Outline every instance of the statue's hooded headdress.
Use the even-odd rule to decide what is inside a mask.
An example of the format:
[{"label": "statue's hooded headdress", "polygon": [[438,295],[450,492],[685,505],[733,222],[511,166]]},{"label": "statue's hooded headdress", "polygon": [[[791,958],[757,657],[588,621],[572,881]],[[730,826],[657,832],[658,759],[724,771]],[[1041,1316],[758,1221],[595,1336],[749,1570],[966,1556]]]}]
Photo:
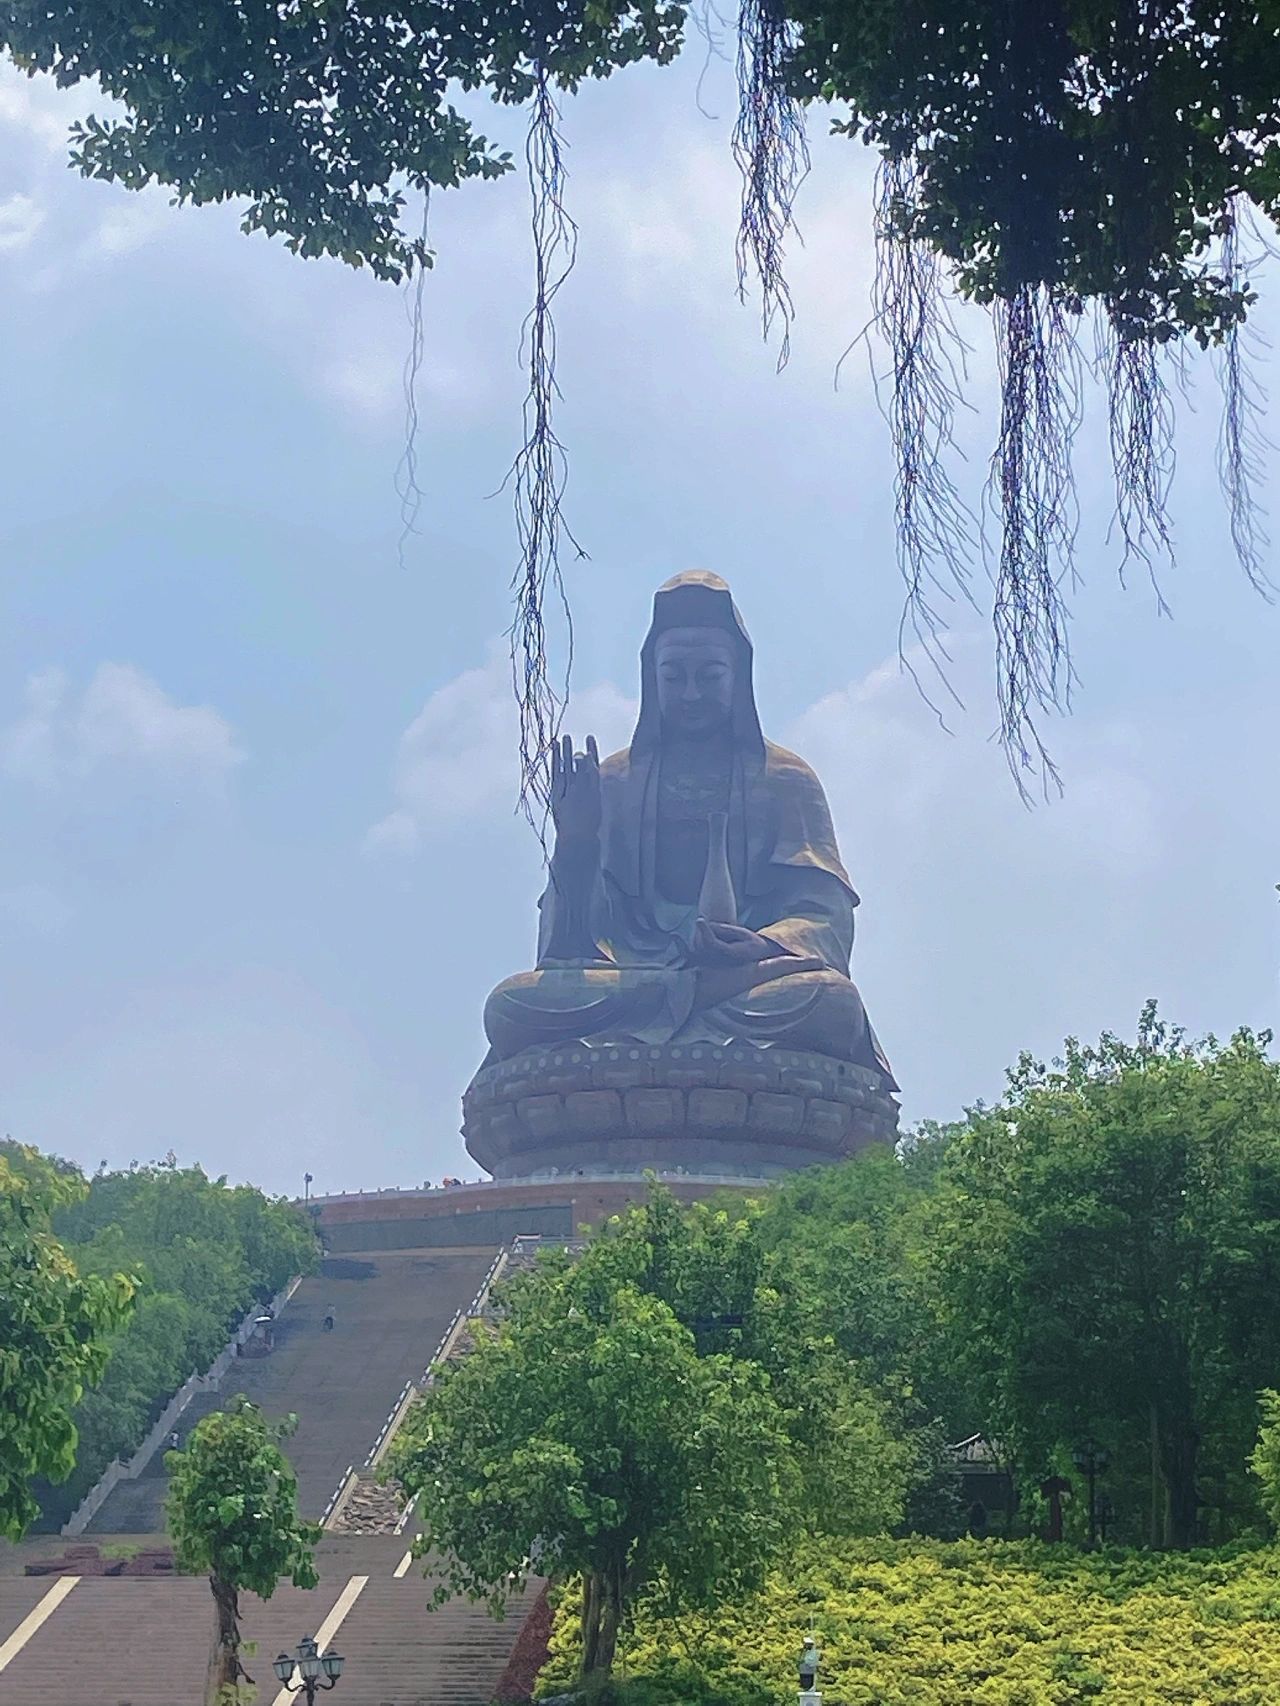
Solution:
[{"label": "statue's hooded headdress", "polygon": [[656,658],[659,637],[674,628],[712,628],[730,638],[737,662],[732,713],[733,750],[729,806],[729,853],[736,894],[743,902],[776,886],[778,868],[818,869],[834,877],[856,905],[858,900],[839,857],[827,802],[816,777],[800,759],[763,739],[754,698],[751,642],[725,582],[712,572],[690,571],[673,577],[655,594],[653,620],[641,652],[641,707],[630,747],[604,761],[601,774],[607,794],[602,831],[604,872],[620,892],[654,903],[657,788],[662,741]]},{"label": "statue's hooded headdress", "polygon": [[652,621],[641,651],[641,695],[639,716],[630,746],[634,755],[657,748],[660,740],[661,722],[658,699],[656,654],[659,637],[670,629],[713,628],[729,636],[737,653],[732,720],[735,745],[762,757],[765,745],[754,700],[752,643],[725,581],[712,572],[695,570],[681,573],[668,580],[655,594]]}]

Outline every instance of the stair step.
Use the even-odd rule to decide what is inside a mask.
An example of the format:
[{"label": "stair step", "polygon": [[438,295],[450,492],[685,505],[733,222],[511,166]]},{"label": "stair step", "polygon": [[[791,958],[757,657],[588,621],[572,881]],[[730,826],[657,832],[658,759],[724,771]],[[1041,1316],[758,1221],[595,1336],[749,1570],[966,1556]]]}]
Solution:
[{"label": "stair step", "polygon": [[[398,1580],[393,1573],[407,1550],[404,1537],[327,1536],[317,1550],[320,1584],[313,1592],[282,1586],[266,1603],[249,1594],[242,1598],[242,1635],[258,1649],[245,1661],[259,1688],[259,1706],[273,1706],[277,1686],[270,1666],[279,1650],[294,1650],[301,1636],[316,1633],[354,1574],[369,1577],[333,1640],[347,1660],[339,1697],[341,1706],[488,1706],[536,1592],[512,1606],[505,1621],[494,1622],[483,1607],[457,1600],[434,1612],[428,1608],[434,1577],[424,1579],[420,1563]],[[81,1578],[0,1676],[0,1706],[175,1706],[199,1699],[213,1628],[213,1601],[204,1578],[85,1578]],[[0,1646],[59,1578],[0,1578]]]},{"label": "stair step", "polygon": [[[320,1517],[349,1465],[360,1469],[408,1381],[421,1378],[456,1310],[468,1307],[491,1265],[494,1250],[404,1251],[327,1258],[322,1273],[305,1279],[276,1322],[276,1349],[268,1356],[240,1361],[227,1372],[218,1391],[198,1394],[177,1424],[183,1441],[200,1418],[242,1391],[271,1415],[297,1414],[299,1427],[285,1447],[298,1478],[300,1507],[307,1516]],[[136,1481],[119,1483],[88,1526],[92,1535],[162,1533],[167,1476],[160,1451]],[[336,1328],[325,1332],[322,1319],[330,1305],[335,1309]]]}]

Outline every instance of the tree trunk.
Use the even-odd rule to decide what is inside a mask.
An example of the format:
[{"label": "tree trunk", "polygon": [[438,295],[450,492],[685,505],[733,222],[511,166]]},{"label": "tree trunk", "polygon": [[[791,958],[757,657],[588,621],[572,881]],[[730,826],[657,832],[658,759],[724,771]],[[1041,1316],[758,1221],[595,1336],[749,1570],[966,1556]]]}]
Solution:
[{"label": "tree trunk", "polygon": [[1164,1532],[1164,1515],[1163,1480],[1160,1464],[1160,1436],[1158,1407],[1153,1399],[1150,1405],[1150,1502],[1149,1545],[1153,1550],[1161,1548]]},{"label": "tree trunk", "polygon": [[601,1612],[600,1631],[596,1657],[596,1673],[607,1677],[611,1675],[622,1617],[621,1569],[615,1568],[610,1570],[604,1583],[605,1597]]},{"label": "tree trunk", "polygon": [[594,1673],[599,1642],[602,1599],[599,1576],[593,1572],[584,1575],[582,1590],[580,1676],[585,1679]]},{"label": "tree trunk", "polygon": [[237,1590],[222,1577],[215,1573],[210,1575],[210,1584],[215,1603],[215,1634],[209,1660],[205,1694],[205,1706],[225,1706],[226,1696],[223,1691],[237,1686],[241,1678],[252,1684],[252,1679],[244,1669],[239,1658],[240,1642]]},{"label": "tree trunk", "polygon": [[597,1677],[606,1679],[611,1675],[623,1611],[622,1567],[611,1563],[606,1569],[588,1574],[583,1583],[581,1681]]},{"label": "tree trunk", "polygon": [[1197,1430],[1189,1421],[1177,1425],[1170,1425],[1164,1430],[1161,1445],[1161,1460],[1167,1494],[1166,1544],[1175,1549],[1187,1549],[1195,1543],[1199,1504],[1196,1488],[1196,1475],[1199,1438]]}]

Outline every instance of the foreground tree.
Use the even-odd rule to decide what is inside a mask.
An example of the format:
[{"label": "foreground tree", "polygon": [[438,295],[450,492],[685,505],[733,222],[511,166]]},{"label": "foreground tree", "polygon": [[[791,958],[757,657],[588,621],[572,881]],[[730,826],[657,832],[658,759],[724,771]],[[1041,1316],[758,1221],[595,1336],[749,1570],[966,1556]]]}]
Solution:
[{"label": "foreground tree", "polygon": [[862,1534],[885,1530],[900,1517],[912,1453],[889,1434],[889,1409],[824,1329],[798,1311],[772,1281],[770,1255],[756,1237],[752,1210],[680,1209],[667,1191],[654,1187],[649,1202],[612,1222],[578,1259],[550,1258],[502,1288],[500,1319],[413,1413],[394,1450],[394,1473],[419,1500],[424,1546],[446,1560],[438,1602],[456,1591],[487,1600],[496,1611],[530,1570],[583,1580],[581,1676],[608,1675],[627,1610],[642,1596],[673,1612],[738,1597],[758,1585],[782,1546],[804,1533]]},{"label": "foreground tree", "polygon": [[[848,1368],[857,1369],[863,1393],[874,1392],[894,1442],[911,1453],[902,1521],[910,1533],[955,1534],[962,1528],[959,1481],[945,1455],[945,1444],[973,1434],[982,1425],[983,1393],[952,1354],[933,1310],[926,1274],[934,1194],[941,1158],[953,1131],[926,1125],[902,1140],[899,1154],[877,1146],[840,1165],[808,1172],[780,1182],[763,1201],[755,1235],[766,1252],[770,1283],[796,1317],[804,1337],[828,1337]],[[820,1437],[823,1425],[821,1409],[813,1420]]]},{"label": "foreground tree", "polygon": [[124,1273],[83,1276],[49,1227],[53,1211],[82,1197],[88,1189],[79,1170],[50,1163],[33,1149],[7,1143],[0,1147],[0,1535],[16,1541],[39,1511],[28,1484],[35,1475],[62,1481],[74,1466],[78,1436],[71,1414],[86,1386],[101,1376],[109,1355],[110,1335],[128,1319],[137,1279]]},{"label": "foreground tree", "polygon": [[799,1490],[781,1418],[761,1371],[723,1356],[698,1358],[691,1335],[662,1303],[626,1287],[615,1291],[605,1311],[591,1305],[571,1275],[524,1290],[507,1319],[454,1368],[413,1413],[394,1450],[394,1473],[419,1502],[423,1540],[443,1578],[436,1603],[456,1592],[487,1601],[497,1614],[531,1571],[582,1580],[581,1677],[609,1676],[624,1615],[642,1589],[655,1592],[673,1609],[706,1605],[750,1591],[762,1581],[786,1534],[789,1499]]},{"label": "foreground tree", "polygon": [[[805,109],[833,106],[832,127],[877,149],[881,164],[873,231],[879,262],[872,312],[893,353],[889,413],[898,459],[896,502],[909,625],[928,648],[940,639],[940,598],[968,592],[975,524],[945,461],[964,368],[948,315],[948,290],[991,309],[1003,400],[988,497],[1003,520],[993,598],[1002,730],[1014,769],[1048,762],[1035,725],[1039,711],[1063,703],[1071,679],[1062,578],[1073,564],[1072,444],[1080,412],[1083,315],[1096,308],[1098,373],[1107,388],[1123,562],[1167,553],[1173,414],[1167,355],[1185,338],[1220,350],[1225,402],[1221,459],[1236,552],[1255,585],[1265,586],[1264,541],[1251,501],[1258,454],[1239,333],[1252,304],[1250,212],[1274,223],[1280,207],[1280,23],[1274,7],[1237,0],[1062,0],[1051,6],[978,0],[745,0],[738,12],[740,107],[733,148],[743,175],[738,280],[759,274],[765,330],[792,320],[783,253],[806,164]],[[136,188],[159,182],[191,202],[245,199],[245,229],[281,234],[303,256],[333,255],[393,280],[432,260],[404,193],[503,175],[513,163],[451,105],[456,87],[527,106],[536,266],[523,446],[511,470],[521,547],[513,644],[519,658],[526,780],[536,788],[560,711],[546,656],[545,594],[559,590],[564,460],[551,420],[556,390],[551,302],[572,263],[576,229],[568,214],[557,94],[641,60],[669,62],[681,49],[689,11],[674,0],[574,0],[549,8],[524,0],[494,8],[466,0],[404,0],[372,10],[352,0],[284,7],[262,0],[213,9],[195,0],[14,0],[0,24],[0,42],[25,70],[48,70],[64,85],[92,76],[124,110],[78,129],[72,161],[85,173]],[[699,14],[714,46],[715,7]]]},{"label": "foreground tree", "polygon": [[228,1691],[253,1681],[241,1661],[238,1594],[248,1590],[268,1600],[282,1578],[307,1589],[317,1584],[312,1548],[320,1535],[320,1526],[304,1521],[297,1512],[297,1481],[280,1445],[297,1424],[294,1417],[270,1423],[255,1405],[241,1395],[224,1411],[211,1413],[197,1424],[184,1449],[165,1455],[170,1478],[166,1516],[179,1568],[187,1573],[208,1574],[215,1607],[215,1629],[207,1674],[205,1706],[223,1706]]},{"label": "foreground tree", "polygon": [[[899,1522],[912,1476],[913,1432],[923,1419],[913,1406],[902,1406],[903,1369],[883,1356],[866,1324],[893,1283],[886,1251],[872,1249],[867,1223],[832,1215],[816,1240],[830,1247],[830,1263],[806,1261],[802,1239],[780,1232],[786,1186],[762,1203],[681,1207],[669,1191],[654,1183],[644,1204],[611,1221],[582,1260],[583,1282],[602,1288],[625,1283],[662,1300],[692,1332],[700,1355],[725,1354],[763,1369],[780,1410],[805,1495],[795,1523],[807,1533],[846,1536],[883,1532]],[[862,1158],[847,1170],[874,1200],[881,1178],[896,1183],[900,1171],[888,1150]],[[857,1278],[842,1285],[829,1283],[851,1252],[842,1235],[852,1230]],[[870,1309],[860,1308],[864,1296],[876,1298]]]},{"label": "foreground tree", "polygon": [[952,1354],[989,1393],[990,1420],[1024,1469],[1045,1474],[1059,1451],[1095,1438],[1120,1459],[1148,1455],[1151,1543],[1185,1547],[1197,1539],[1205,1473],[1239,1484],[1258,1423],[1256,1394],[1280,1365],[1280,1319],[1274,1307],[1275,1274],[1280,1270],[1280,1065],[1266,1054],[1270,1036],[1241,1031],[1228,1044],[1193,1043],[1158,1020],[1153,1004],[1143,1014],[1136,1045],[1106,1035],[1095,1048],[1068,1041],[1064,1058],[1050,1067],[1023,1056],[1000,1106],[976,1112],[948,1147],[932,1225],[931,1260],[936,1306],[951,1328]]}]

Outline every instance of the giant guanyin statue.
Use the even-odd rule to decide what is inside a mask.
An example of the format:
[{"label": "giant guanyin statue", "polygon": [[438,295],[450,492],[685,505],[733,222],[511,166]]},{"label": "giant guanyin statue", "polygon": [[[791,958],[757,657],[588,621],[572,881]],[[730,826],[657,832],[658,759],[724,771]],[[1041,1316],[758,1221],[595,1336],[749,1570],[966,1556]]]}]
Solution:
[{"label": "giant guanyin statue", "polygon": [[885,1104],[896,1085],[849,972],[857,896],[841,861],[823,788],[805,761],[763,737],[755,705],[752,644],[725,583],[714,574],[679,574],[659,590],[642,652],[640,712],[630,746],[600,761],[593,738],[576,754],[568,737],[554,755],[551,797],[554,844],[540,915],[537,967],[503,981],[490,995],[483,1014],[490,1052],[477,1086],[505,1062],[566,1064],[565,1047],[580,1065],[605,1059],[645,1065],[636,1088],[650,1087],[674,1059],[683,1063],[685,1084],[692,1062],[766,1062],[769,1051],[796,1051],[859,1069],[850,1076]]}]

